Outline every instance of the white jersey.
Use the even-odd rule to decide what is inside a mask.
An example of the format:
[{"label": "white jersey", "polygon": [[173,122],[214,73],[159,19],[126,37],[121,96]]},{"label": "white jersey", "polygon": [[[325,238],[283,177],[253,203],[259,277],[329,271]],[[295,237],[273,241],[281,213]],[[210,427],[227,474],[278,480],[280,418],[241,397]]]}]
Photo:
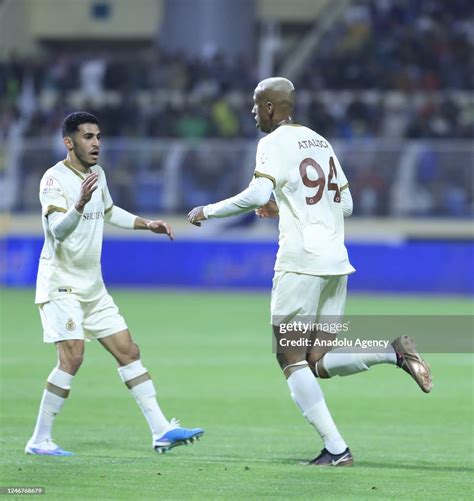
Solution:
[{"label": "white jersey", "polygon": [[274,191],[279,210],[279,248],[275,265],[275,270],[317,275],[346,275],[355,271],[349,260],[344,241],[344,219],[341,204],[341,190],[348,187],[347,179],[329,142],[309,128],[295,124],[282,125],[259,141],[257,150],[255,175],[269,178],[274,184]]},{"label": "white jersey", "polygon": [[86,205],[77,228],[63,241],[56,240],[49,227],[48,216],[56,211],[65,212],[77,202],[85,175],[61,161],[46,171],[40,183],[40,199],[42,207],[42,221],[45,239],[39,262],[35,302],[39,304],[73,294],[83,301],[93,301],[102,295],[105,290],[100,265],[105,213],[114,206],[107,186],[105,174],[102,168],[97,165],[91,168],[91,172],[97,172],[99,176],[97,183],[98,187],[93,193],[91,199]]}]

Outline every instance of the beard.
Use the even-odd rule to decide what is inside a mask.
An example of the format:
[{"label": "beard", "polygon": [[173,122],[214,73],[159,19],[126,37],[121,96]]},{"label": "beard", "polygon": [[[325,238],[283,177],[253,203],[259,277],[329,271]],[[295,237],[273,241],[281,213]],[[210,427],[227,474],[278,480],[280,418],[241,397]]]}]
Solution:
[{"label": "beard", "polygon": [[93,162],[87,160],[87,154],[82,154],[78,149],[74,148],[73,150],[75,155],[79,161],[80,161],[83,166],[89,168],[93,166],[98,162],[95,161],[91,161]]}]

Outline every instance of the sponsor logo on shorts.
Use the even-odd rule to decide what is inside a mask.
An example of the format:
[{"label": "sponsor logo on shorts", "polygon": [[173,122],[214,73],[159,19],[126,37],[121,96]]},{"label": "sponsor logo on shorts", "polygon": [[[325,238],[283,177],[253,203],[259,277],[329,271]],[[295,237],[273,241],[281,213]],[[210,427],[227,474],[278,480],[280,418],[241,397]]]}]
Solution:
[{"label": "sponsor logo on shorts", "polygon": [[70,293],[72,292],[72,288],[58,288],[58,292],[63,293]]},{"label": "sponsor logo on shorts", "polygon": [[70,318],[66,324],[66,328],[68,331],[72,331],[76,329],[76,325],[74,321],[71,319]]}]

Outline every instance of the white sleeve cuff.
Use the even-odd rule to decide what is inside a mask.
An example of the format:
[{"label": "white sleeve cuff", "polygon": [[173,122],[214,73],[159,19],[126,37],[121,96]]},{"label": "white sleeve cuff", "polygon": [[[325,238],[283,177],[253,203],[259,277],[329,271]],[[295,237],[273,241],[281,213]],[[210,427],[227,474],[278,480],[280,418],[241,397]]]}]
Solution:
[{"label": "white sleeve cuff", "polygon": [[117,206],[113,206],[105,215],[105,220],[110,224],[117,227],[124,229],[134,229],[135,223],[137,216],[132,214],[125,210]]}]

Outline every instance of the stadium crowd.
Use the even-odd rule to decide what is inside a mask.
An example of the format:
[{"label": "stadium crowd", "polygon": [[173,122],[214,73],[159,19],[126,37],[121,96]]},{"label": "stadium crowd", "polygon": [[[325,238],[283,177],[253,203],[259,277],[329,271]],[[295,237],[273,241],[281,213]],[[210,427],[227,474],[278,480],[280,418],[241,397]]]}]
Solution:
[{"label": "stadium crowd", "polygon": [[[474,105],[470,91],[474,84],[474,36],[471,1],[465,0],[372,0],[355,2],[325,36],[308,68],[295,83],[299,94],[295,120],[309,126],[330,139],[451,139],[471,138],[474,131]],[[198,59],[179,54],[169,54],[158,48],[135,54],[102,51],[91,53],[67,51],[52,56],[27,60],[14,57],[0,64],[0,139],[5,137],[22,116],[28,115],[24,132],[27,137],[56,136],[65,115],[75,109],[85,109],[97,115],[106,136],[124,138],[166,138],[191,139],[214,138],[256,138],[257,133],[252,115],[252,90],[258,80],[257,64],[241,59],[230,60],[219,53]],[[468,184],[457,182],[449,203],[441,200],[434,189],[430,191],[431,202],[425,204],[434,213],[456,214],[472,212],[472,191]],[[358,169],[353,172],[361,186],[372,186],[371,196],[365,196],[364,214],[388,214],[387,198],[382,195],[390,179],[373,180],[381,174]],[[195,193],[202,193],[202,199],[214,194],[211,190],[198,187],[204,182],[196,180]],[[191,155],[194,164],[199,163],[204,171],[209,162]],[[442,181],[439,173],[433,180],[433,186]]]},{"label": "stadium crowd", "polygon": [[[472,57],[474,38],[473,18],[474,14],[473,4],[468,0],[366,0],[359,0],[352,3],[343,16],[322,40],[314,57],[300,82],[316,90],[329,88],[334,90],[359,89],[399,90],[406,92],[458,89],[471,90],[474,85],[474,61]],[[324,67],[324,72],[313,70]]]},{"label": "stadium crowd", "polygon": [[[355,2],[322,40],[316,55],[296,83],[299,94],[305,91],[309,94],[297,112],[301,121],[331,137],[350,138],[354,137],[467,138],[473,133],[473,105],[453,97],[456,91],[468,91],[474,87],[474,33],[472,19],[473,8],[470,0],[373,0]],[[17,114],[14,108],[25,82],[29,82],[31,95],[38,104],[27,133],[31,136],[55,131],[62,116],[78,102],[84,107],[96,112],[109,135],[189,138],[214,137],[256,137],[249,111],[251,104],[249,93],[258,79],[256,64],[242,59],[230,60],[219,54],[199,59],[156,49],[142,55],[105,52],[90,54],[65,52],[54,57],[24,61],[14,57],[0,67],[0,93],[5,96],[2,125],[8,124]],[[343,101],[323,91],[351,91],[349,98]],[[436,97],[414,100],[416,93],[438,93]],[[399,97],[395,105],[390,97],[395,91]]]},{"label": "stadium crowd", "polygon": [[[34,111],[27,134],[33,136],[56,132],[64,114],[78,106],[96,113],[110,136],[140,136],[182,138],[216,138],[255,137],[256,133],[250,110],[252,106],[250,93],[258,79],[255,70],[249,65],[223,63],[221,57],[214,58],[220,68],[218,77],[211,71],[214,61],[190,61],[183,57],[167,58],[143,58],[142,62],[104,58],[99,60],[64,55],[56,61],[48,62],[39,60],[31,64],[11,60],[0,72],[2,76],[1,91],[6,97],[3,108],[1,125],[5,127],[18,116],[18,96],[25,81],[30,82],[30,94]],[[334,90],[318,89],[320,82],[315,78],[304,78],[297,85],[300,95],[305,94],[306,98],[299,105],[296,113],[297,119],[329,137],[352,138],[399,138],[465,138],[473,134],[473,105],[455,93],[422,94],[423,88],[414,89],[415,94],[410,94],[407,89],[391,88],[391,92],[371,91],[350,92],[344,100]],[[327,63],[317,63],[314,67],[329,68]],[[328,82],[332,79],[331,72],[327,70]]]}]

